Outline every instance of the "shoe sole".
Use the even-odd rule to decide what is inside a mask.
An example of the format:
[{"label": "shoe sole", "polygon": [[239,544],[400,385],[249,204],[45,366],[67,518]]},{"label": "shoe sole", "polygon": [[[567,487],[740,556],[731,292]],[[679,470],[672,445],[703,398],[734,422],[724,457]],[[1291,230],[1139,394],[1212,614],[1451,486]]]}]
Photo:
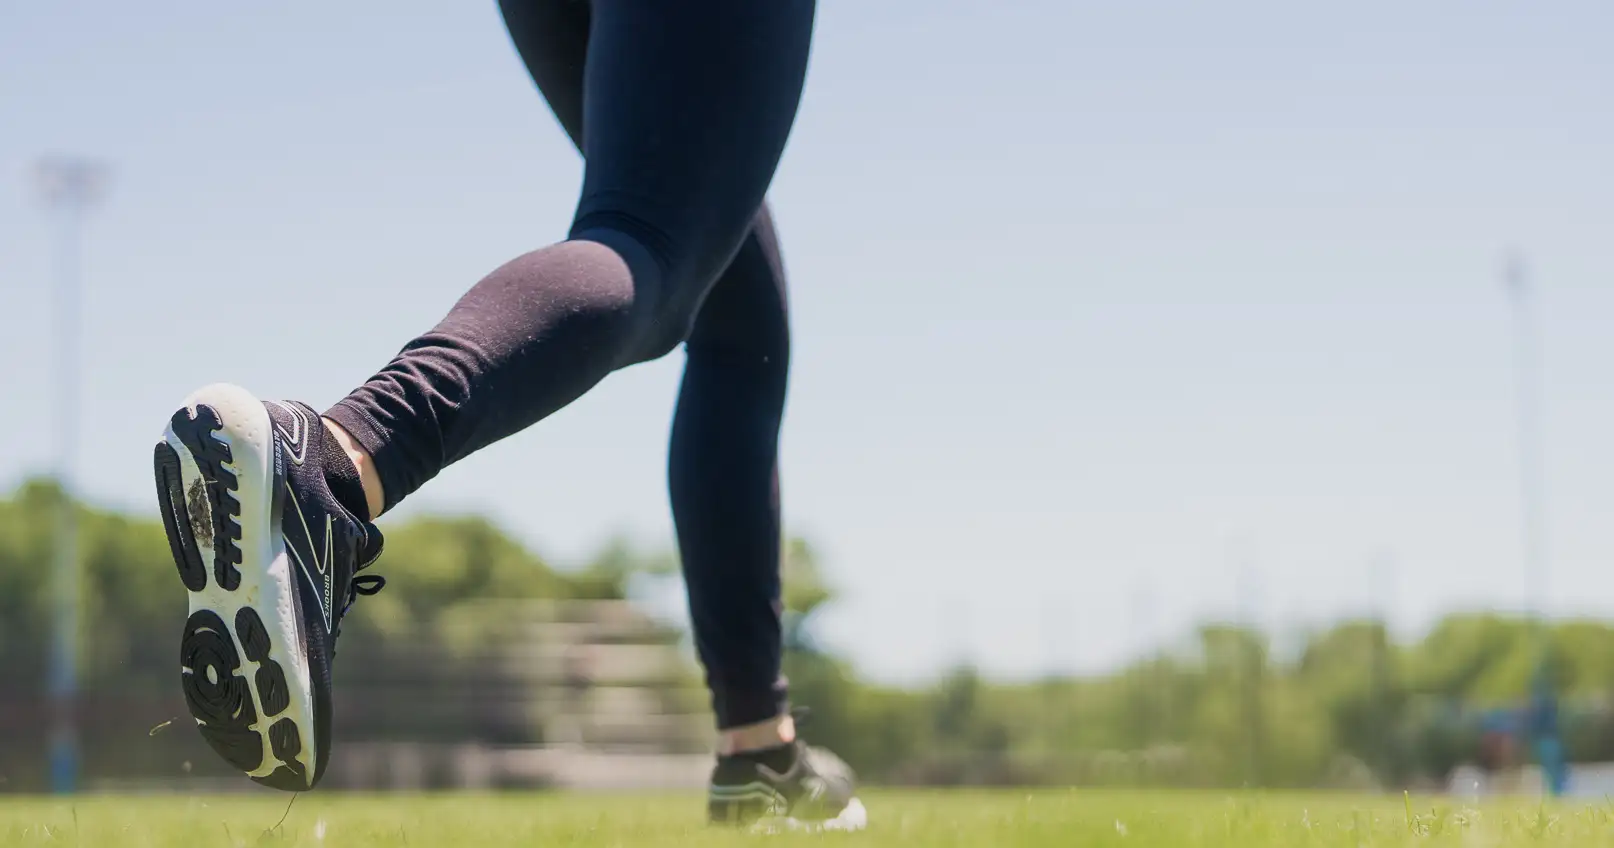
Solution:
[{"label": "shoe sole", "polygon": [[156,488],[173,557],[188,596],[189,613],[181,639],[181,678],[186,703],[207,743],[227,762],[261,784],[288,791],[307,790],[317,772],[312,684],[300,634],[294,583],[279,524],[284,485],[277,471],[272,423],[262,403],[239,387],[220,384],[197,390],[174,415],[153,452]]}]

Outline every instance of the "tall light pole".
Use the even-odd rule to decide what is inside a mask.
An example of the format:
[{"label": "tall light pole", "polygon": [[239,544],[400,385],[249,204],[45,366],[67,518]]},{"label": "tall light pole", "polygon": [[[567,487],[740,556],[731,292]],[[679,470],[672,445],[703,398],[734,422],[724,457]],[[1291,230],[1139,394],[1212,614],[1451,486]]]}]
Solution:
[{"label": "tall light pole", "polygon": [[54,156],[38,161],[34,174],[40,197],[52,219],[55,247],[54,290],[56,450],[56,480],[59,491],[56,512],[53,572],[54,634],[49,663],[49,689],[53,720],[50,736],[50,769],[52,790],[61,794],[75,792],[78,781],[78,662],[81,607],[80,576],[73,476],[78,441],[80,279],[83,219],[104,194],[109,172],[101,163],[76,157]]},{"label": "tall light pole", "polygon": [[1504,262],[1503,280],[1512,308],[1515,348],[1515,388],[1524,575],[1530,599],[1529,612],[1540,640],[1543,635],[1549,569],[1545,521],[1545,486],[1542,451],[1541,384],[1540,338],[1536,327],[1532,292],[1523,258],[1511,253]]},{"label": "tall light pole", "polygon": [[1545,476],[1542,446],[1542,359],[1531,288],[1523,259],[1516,254],[1506,257],[1503,272],[1503,283],[1511,298],[1516,343],[1516,397],[1518,421],[1521,509],[1525,578],[1531,597],[1530,615],[1535,668],[1529,691],[1529,735],[1551,795],[1563,792],[1567,775],[1559,734],[1556,686],[1549,667],[1550,647],[1546,617],[1547,593],[1550,573],[1545,512]]}]

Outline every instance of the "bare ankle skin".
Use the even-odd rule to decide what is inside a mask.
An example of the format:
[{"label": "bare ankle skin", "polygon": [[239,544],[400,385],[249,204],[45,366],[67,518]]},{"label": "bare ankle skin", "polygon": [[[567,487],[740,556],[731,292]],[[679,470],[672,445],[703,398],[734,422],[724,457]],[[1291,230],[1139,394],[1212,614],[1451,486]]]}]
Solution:
[{"label": "bare ankle skin", "polygon": [[725,730],[719,733],[718,754],[725,756],[778,747],[793,743],[797,737],[793,717],[787,714],[754,724]]}]

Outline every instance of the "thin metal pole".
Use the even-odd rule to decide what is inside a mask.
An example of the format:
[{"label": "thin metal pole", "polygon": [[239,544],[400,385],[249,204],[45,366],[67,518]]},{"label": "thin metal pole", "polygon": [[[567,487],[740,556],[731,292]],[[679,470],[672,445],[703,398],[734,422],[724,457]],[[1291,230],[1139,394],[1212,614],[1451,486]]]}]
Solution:
[{"label": "thin metal pole", "polygon": [[81,631],[81,566],[78,547],[75,474],[79,417],[82,226],[87,212],[100,197],[107,173],[99,163],[69,158],[53,158],[40,161],[36,174],[43,199],[55,226],[54,324],[55,334],[56,481],[58,490],[54,526],[55,537],[52,582],[54,636],[51,651],[48,689],[52,710],[50,737],[50,776],[52,790],[59,794],[75,793],[79,780],[79,638]]},{"label": "thin metal pole", "polygon": [[1546,488],[1543,449],[1543,401],[1541,340],[1535,319],[1533,292],[1522,257],[1510,254],[1504,266],[1504,285],[1511,298],[1516,347],[1516,386],[1520,473],[1521,510],[1525,579],[1530,597],[1531,634],[1535,668],[1529,687],[1529,739],[1546,778],[1548,794],[1557,795],[1563,789],[1566,776],[1557,719],[1557,694],[1549,663],[1551,650],[1547,614],[1550,567],[1546,520]]},{"label": "thin metal pole", "polygon": [[1532,294],[1523,260],[1516,255],[1510,255],[1504,267],[1504,284],[1511,300],[1515,342],[1515,389],[1516,395],[1524,577],[1529,597],[1529,613],[1537,629],[1537,639],[1543,638],[1547,588],[1550,578],[1545,520],[1545,486],[1542,453],[1541,382],[1540,338],[1536,327]]}]

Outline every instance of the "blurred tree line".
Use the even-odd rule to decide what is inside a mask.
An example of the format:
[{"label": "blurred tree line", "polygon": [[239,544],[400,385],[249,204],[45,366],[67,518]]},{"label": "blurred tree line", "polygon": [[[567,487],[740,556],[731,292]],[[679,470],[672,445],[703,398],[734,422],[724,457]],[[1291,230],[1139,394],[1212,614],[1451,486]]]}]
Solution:
[{"label": "blurred tree line", "polygon": [[[1213,623],[1200,626],[1185,649],[1159,651],[1109,675],[994,683],[970,667],[958,667],[929,689],[894,688],[861,682],[849,662],[797,640],[787,663],[794,697],[814,707],[812,738],[834,747],[868,778],[888,783],[1220,787],[1320,787],[1361,790],[1439,786],[1458,764],[1486,764],[1481,738],[1503,716],[1506,728],[1524,725],[1532,679],[1543,668],[1563,702],[1560,728],[1571,762],[1614,762],[1614,626],[1600,621],[1555,621],[1543,627],[1525,618],[1490,614],[1449,615],[1415,644],[1394,644],[1379,620],[1347,621],[1304,635],[1292,657],[1274,657],[1268,635],[1246,627]],[[801,604],[791,613],[800,629],[832,595],[813,570],[797,567],[795,577],[818,588],[786,594]]]},{"label": "blurred tree line", "polygon": [[[835,749],[871,780],[896,783],[1338,787],[1400,786],[1440,780],[1453,766],[1478,758],[1483,709],[1524,705],[1536,664],[1538,633],[1526,620],[1488,614],[1449,616],[1416,643],[1395,644],[1377,621],[1348,621],[1306,635],[1297,649],[1276,657],[1266,635],[1238,626],[1205,624],[1187,649],[1159,652],[1108,675],[1023,682],[993,681],[968,668],[956,669],[930,688],[901,688],[864,682],[850,663],[813,639],[815,619],[836,597],[808,543],[791,539],[784,550],[787,670],[796,702],[813,707],[809,737]],[[488,598],[621,599],[637,579],[676,581],[675,562],[613,543],[581,569],[555,569],[484,519],[427,517],[390,524],[380,572],[388,577],[388,590],[357,605],[345,628],[336,667],[337,685],[390,664],[410,663],[442,687],[460,686],[471,676],[496,687],[506,671],[496,663],[478,664],[471,648],[486,620]],[[186,606],[156,517],[131,517],[79,507],[83,566],[82,727],[86,777],[172,777],[183,763],[203,774],[227,774],[192,731],[176,684],[179,630]],[[59,496],[50,484],[34,482],[0,502],[0,791],[42,789],[50,714],[44,692],[50,631],[51,515]],[[1565,702],[1561,722],[1569,755],[1575,761],[1614,761],[1614,626],[1599,621],[1558,621],[1545,632],[1550,671]],[[411,738],[516,742],[527,730],[479,713],[487,699],[467,699],[464,714],[421,716],[389,709],[385,733]],[[407,635],[408,657],[387,653]]]},{"label": "blurred tree line", "polygon": [[[622,599],[635,562],[621,544],[611,545],[583,568],[557,571],[486,520],[473,517],[424,517],[388,525],[385,554],[375,570],[389,578],[386,591],[358,602],[344,623],[335,665],[337,738],[513,744],[541,741],[535,722],[517,709],[530,682],[498,652],[482,650],[481,634],[508,632],[510,623],[495,618],[510,607],[486,602],[501,599],[608,600]],[[231,775],[195,733],[181,694],[179,637],[187,606],[154,505],[150,516],[133,517],[77,506],[82,571],[79,724],[86,781],[156,779]],[[61,491],[48,482],[29,482],[0,503],[0,791],[33,791],[47,786],[46,751],[52,720],[46,685],[51,641],[53,520]],[[431,689],[431,712],[409,695]],[[354,696],[384,699],[384,704],[357,705]]]}]

